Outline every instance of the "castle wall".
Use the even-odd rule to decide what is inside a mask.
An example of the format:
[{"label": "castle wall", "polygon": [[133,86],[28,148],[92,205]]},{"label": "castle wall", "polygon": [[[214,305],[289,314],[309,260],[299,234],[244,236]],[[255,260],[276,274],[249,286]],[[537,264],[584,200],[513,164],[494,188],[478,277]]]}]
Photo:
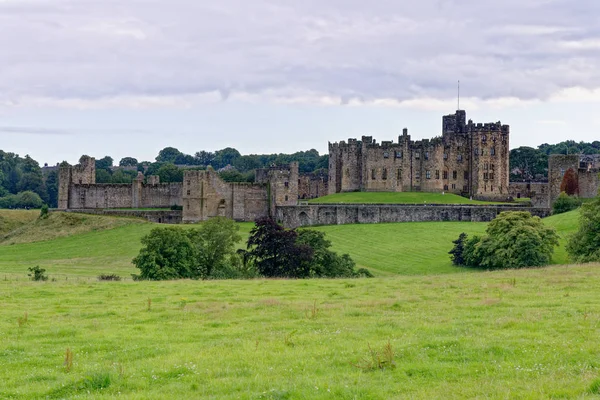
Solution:
[{"label": "castle wall", "polygon": [[347,205],[320,205],[284,206],[277,209],[276,217],[286,228],[296,228],[301,226],[324,225],[336,225],[362,223],[381,223],[435,221],[461,221],[484,222],[491,221],[502,211],[527,211],[539,217],[549,216],[550,212],[547,208],[534,208],[519,206],[506,206],[502,205],[486,206],[418,205],[405,205],[349,204]]},{"label": "castle wall", "polygon": [[146,184],[141,186],[141,198],[140,207],[145,208],[152,208],[169,207],[175,205],[182,205],[182,183],[176,182],[178,183],[170,183]]},{"label": "castle wall", "polygon": [[323,174],[315,175],[310,174],[308,175],[301,175],[298,180],[298,199],[311,199],[327,195],[328,193],[328,179],[327,174]]},{"label": "castle wall", "polygon": [[128,184],[71,184],[69,188],[69,204],[68,209],[114,208],[130,208],[132,204],[132,185]]},{"label": "castle wall", "polygon": [[556,199],[560,193],[560,188],[565,172],[572,168],[577,176],[580,156],[576,154],[573,155],[550,155],[548,163],[549,163],[548,169],[549,201],[549,207]]}]

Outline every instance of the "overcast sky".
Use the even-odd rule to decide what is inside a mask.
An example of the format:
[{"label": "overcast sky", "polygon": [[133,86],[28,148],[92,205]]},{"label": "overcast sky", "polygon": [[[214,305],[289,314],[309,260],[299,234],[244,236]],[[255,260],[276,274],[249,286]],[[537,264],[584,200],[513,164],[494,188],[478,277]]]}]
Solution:
[{"label": "overcast sky", "polygon": [[457,109],[457,80],[461,81],[461,106],[475,122],[499,122],[511,125],[511,147],[557,142],[568,139],[591,141],[600,139],[600,0],[241,0],[0,0],[0,149],[34,157],[42,163],[75,162],[81,154],[153,160],[160,149],[171,145],[186,153],[235,146],[242,154],[288,152],[313,148],[326,153],[328,142],[369,134],[379,141],[395,139],[405,126],[415,140],[441,134],[441,116]]}]

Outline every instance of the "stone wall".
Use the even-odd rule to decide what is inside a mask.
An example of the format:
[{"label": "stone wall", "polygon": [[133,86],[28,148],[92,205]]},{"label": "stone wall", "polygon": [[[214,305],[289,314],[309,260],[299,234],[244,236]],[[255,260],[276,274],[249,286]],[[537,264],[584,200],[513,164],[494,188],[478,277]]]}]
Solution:
[{"label": "stone wall", "polygon": [[550,214],[549,210],[544,208],[534,208],[519,206],[506,206],[502,205],[486,206],[436,205],[364,204],[332,205],[314,205],[288,206],[278,207],[276,217],[285,227],[294,228],[302,226],[325,225],[336,225],[360,223],[420,222],[425,221],[463,221],[484,222],[491,221],[502,211],[526,211],[543,218]]},{"label": "stone wall", "polygon": [[81,209],[77,210],[63,210],[69,212],[111,216],[144,218],[151,222],[157,223],[174,224],[178,224],[182,222],[182,211],[172,210],[114,210],[92,209]]},{"label": "stone wall", "polygon": [[311,199],[327,195],[328,193],[328,177],[326,173],[320,173],[318,174],[308,174],[300,176],[298,182],[298,199]]}]

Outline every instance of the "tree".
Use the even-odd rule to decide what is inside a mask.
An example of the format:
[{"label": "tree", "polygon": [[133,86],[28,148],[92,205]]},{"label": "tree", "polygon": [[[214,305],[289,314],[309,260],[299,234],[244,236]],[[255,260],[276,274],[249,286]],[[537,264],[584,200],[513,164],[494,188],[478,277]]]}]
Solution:
[{"label": "tree", "polygon": [[566,249],[571,259],[576,262],[589,262],[600,261],[600,195],[591,202],[581,205],[579,227],[577,232],[569,238]]},{"label": "tree", "polygon": [[128,166],[137,166],[138,162],[139,161],[135,158],[131,157],[123,157],[119,162],[119,166],[123,167]]},{"label": "tree", "polygon": [[221,150],[216,151],[215,154],[214,161],[215,165],[212,166],[215,168],[222,168],[228,165],[232,165],[237,158],[242,157],[238,150],[228,147]]},{"label": "tree", "polygon": [[549,264],[555,246],[558,245],[558,236],[553,228],[545,227],[540,217],[532,217],[529,212],[502,212],[489,224],[486,230],[486,236],[481,237],[475,236],[466,242],[462,251],[464,265],[478,268],[491,269],[518,268],[530,266],[541,266]]},{"label": "tree", "polygon": [[47,202],[49,206],[55,208],[58,204],[58,171],[50,171],[47,176],[45,184],[47,193]]},{"label": "tree", "polygon": [[235,254],[235,246],[242,239],[238,233],[239,227],[233,220],[223,217],[215,217],[201,224],[200,229],[194,229],[189,231],[188,236],[196,249],[197,255],[197,262],[201,277],[206,278],[211,276],[215,270],[220,270],[226,268],[229,261],[228,258]]},{"label": "tree", "polygon": [[183,170],[175,166],[174,164],[167,163],[160,166],[156,172],[156,175],[160,176],[160,181],[164,183],[175,182],[183,182]]},{"label": "tree", "polygon": [[185,231],[179,228],[173,227],[152,229],[148,235],[144,236],[141,240],[143,246],[138,255],[131,261],[141,272],[137,278],[145,280],[165,280],[187,278],[196,278],[198,275],[195,270],[196,262],[196,250],[190,239]]},{"label": "tree", "polygon": [[109,156],[106,156],[102,158],[95,161],[95,166],[97,170],[100,169],[110,170],[110,167],[114,166],[113,165],[113,158]]},{"label": "tree", "polygon": [[458,266],[465,265],[464,255],[463,255],[465,244],[467,240],[468,236],[467,234],[463,232],[459,236],[457,240],[453,241],[454,247],[449,253],[451,255],[452,263]]},{"label": "tree", "polygon": [[167,147],[163,149],[159,151],[159,153],[155,160],[158,162],[162,162],[175,163],[177,157],[181,155],[182,153],[177,149],[173,147]]},{"label": "tree", "polygon": [[576,195],[579,193],[578,180],[574,170],[570,167],[565,173],[561,182],[560,191],[565,193],[570,196],[572,195]]},{"label": "tree", "polygon": [[257,269],[261,275],[268,277],[287,277],[296,278],[309,276],[310,268],[309,263],[312,259],[313,255],[312,249],[306,245],[296,245],[297,234],[295,230],[286,230],[272,219],[268,217],[263,217],[256,220],[255,227],[251,230],[247,245],[250,255],[253,259]]},{"label": "tree", "polygon": [[198,165],[200,165],[207,166],[212,164],[215,157],[215,154],[211,152],[204,151],[200,151],[195,153],[194,157],[196,161],[194,162]]}]

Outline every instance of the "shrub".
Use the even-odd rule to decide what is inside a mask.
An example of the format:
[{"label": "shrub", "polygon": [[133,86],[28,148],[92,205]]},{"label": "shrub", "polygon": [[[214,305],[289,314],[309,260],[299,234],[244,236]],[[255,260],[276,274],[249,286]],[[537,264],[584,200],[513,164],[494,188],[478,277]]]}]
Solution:
[{"label": "shrub", "polygon": [[31,278],[32,281],[47,281],[49,277],[45,274],[46,270],[37,266],[28,268],[28,269],[31,272],[27,275]]},{"label": "shrub", "polygon": [[119,275],[115,274],[102,274],[97,277],[99,281],[121,281],[122,278]]},{"label": "shrub", "polygon": [[465,243],[467,240],[467,234],[463,232],[459,236],[457,240],[453,241],[454,247],[449,253],[451,255],[452,263],[459,266],[464,264],[464,259],[463,255]]},{"label": "shrub", "polygon": [[[502,212],[489,224],[486,230],[487,235],[482,237],[475,236],[469,240],[463,233],[455,242],[455,247],[451,252],[453,260],[460,261],[455,254],[461,253],[462,259],[462,265],[479,268],[490,269],[519,268],[530,266],[540,266],[549,264],[555,246],[558,245],[558,236],[553,228],[545,226],[539,217],[533,217],[527,212]],[[456,248],[462,241],[462,253]]]},{"label": "shrub", "polygon": [[48,218],[49,214],[49,208],[45,203],[41,208],[40,213],[39,219],[44,219]]},{"label": "shrub", "polygon": [[578,231],[569,238],[566,249],[571,259],[576,262],[587,262],[600,261],[600,195],[591,202],[582,205]]},{"label": "shrub", "polygon": [[555,201],[552,206],[552,210],[553,214],[558,214],[570,211],[579,207],[582,203],[580,199],[576,196],[569,196],[563,191]]}]

